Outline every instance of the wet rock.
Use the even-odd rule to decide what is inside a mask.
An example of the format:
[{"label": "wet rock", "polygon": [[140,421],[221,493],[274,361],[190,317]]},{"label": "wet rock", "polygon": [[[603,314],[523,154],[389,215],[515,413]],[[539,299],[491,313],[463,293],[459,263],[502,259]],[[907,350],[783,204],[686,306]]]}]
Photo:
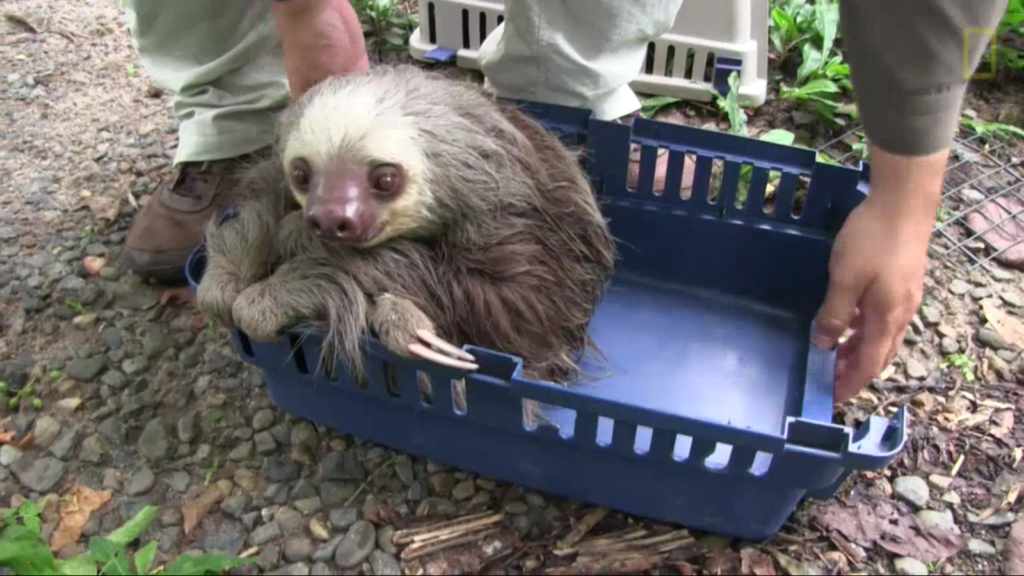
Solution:
[{"label": "wet rock", "polygon": [[85,382],[91,382],[101,375],[107,366],[105,357],[100,356],[84,359],[77,359],[68,364],[65,370],[67,376],[78,381]]},{"label": "wet rock", "polygon": [[895,495],[899,498],[919,508],[926,506],[930,499],[930,490],[927,484],[922,478],[915,476],[903,476],[896,479],[893,483],[893,490]]},{"label": "wet rock", "polygon": [[309,565],[303,562],[295,563],[284,566],[279,569],[266,573],[270,575],[293,576],[309,576],[311,569]]},{"label": "wet rock", "polygon": [[156,480],[154,472],[147,466],[136,471],[130,476],[125,488],[126,493],[130,496],[139,496],[149,492],[154,487]]},{"label": "wet rock", "polygon": [[353,524],[339,544],[335,552],[335,562],[342,568],[353,568],[367,559],[375,548],[376,542],[376,532],[374,526],[368,522],[361,520]]}]

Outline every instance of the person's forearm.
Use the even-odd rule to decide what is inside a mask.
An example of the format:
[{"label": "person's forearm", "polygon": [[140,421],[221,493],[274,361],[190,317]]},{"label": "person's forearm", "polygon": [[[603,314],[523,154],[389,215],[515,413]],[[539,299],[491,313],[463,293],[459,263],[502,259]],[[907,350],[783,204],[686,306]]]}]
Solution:
[{"label": "person's forearm", "polygon": [[927,157],[948,148],[959,122],[960,110],[968,80],[979,63],[986,45],[1006,8],[1007,0],[841,0],[841,29],[859,111],[868,140],[876,147],[898,156]]},{"label": "person's forearm", "polygon": [[[340,15],[338,22],[339,29],[321,39],[330,43],[331,50],[336,51],[335,56],[345,70],[354,72],[365,70],[369,67],[362,27],[358,15],[347,0],[274,0],[271,6],[272,16],[284,51],[289,51],[293,45],[302,46],[302,50],[309,50],[310,40],[317,40],[309,35],[311,28],[310,23],[321,17],[328,10]],[[344,42],[340,47],[337,42],[340,38]]]}]

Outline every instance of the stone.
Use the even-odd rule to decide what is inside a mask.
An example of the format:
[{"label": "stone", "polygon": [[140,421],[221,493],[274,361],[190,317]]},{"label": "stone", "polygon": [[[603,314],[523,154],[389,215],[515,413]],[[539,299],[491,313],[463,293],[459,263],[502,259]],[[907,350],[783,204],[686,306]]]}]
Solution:
[{"label": "stone", "polygon": [[100,356],[95,357],[75,360],[68,364],[65,370],[66,375],[75,380],[82,382],[91,382],[101,375],[107,366],[105,357]]},{"label": "stone", "polygon": [[932,474],[927,478],[930,485],[940,490],[948,490],[952,484],[953,478],[946,476],[936,474]]},{"label": "stone", "polygon": [[248,459],[253,453],[254,445],[252,441],[247,440],[242,442],[231,451],[228,455],[228,459],[232,461],[243,461]]},{"label": "stone", "polygon": [[463,501],[471,498],[475,495],[476,491],[475,483],[471,480],[467,480],[457,484],[452,490],[452,498],[458,501]]},{"label": "stone", "polygon": [[299,562],[309,559],[314,550],[314,544],[310,538],[303,536],[293,536],[286,539],[283,548],[283,554],[286,560],[290,562]]},{"label": "stone", "polygon": [[960,352],[960,346],[956,338],[947,336],[942,338],[940,342],[940,347],[942,354],[947,355],[956,354]]},{"label": "stone", "polygon": [[357,566],[369,557],[376,545],[376,530],[372,524],[364,520],[359,520],[353,524],[339,544],[335,552],[335,561],[342,569],[348,569]]},{"label": "stone", "polygon": [[327,562],[333,557],[339,544],[345,535],[341,534],[332,538],[317,548],[313,553],[311,559],[315,562]]},{"label": "stone", "polygon": [[964,281],[959,279],[954,279],[949,285],[948,289],[954,294],[960,296],[966,294],[972,290],[971,285]]},{"label": "stone", "polygon": [[906,557],[901,557],[894,560],[894,568],[895,574],[906,576],[929,576],[929,571],[927,565],[917,559]]},{"label": "stone", "polygon": [[63,476],[67,466],[64,462],[50,456],[44,456],[36,459],[20,458],[12,468],[12,470],[22,485],[30,490],[41,493],[46,493],[56,486]]},{"label": "stone", "polygon": [[393,526],[386,525],[377,530],[377,544],[380,549],[390,554],[397,554],[397,550],[393,542],[393,538],[396,530]]},{"label": "stone", "polygon": [[270,522],[255,529],[249,536],[248,543],[251,546],[261,546],[273,540],[281,537],[282,533],[280,527],[277,522]]},{"label": "stone", "polygon": [[331,533],[329,529],[320,518],[314,517],[310,519],[308,527],[311,535],[316,539],[325,542],[331,540]]},{"label": "stone", "polygon": [[967,520],[972,523],[990,527],[1000,527],[1012,524],[1016,518],[1015,513],[1010,511],[999,511],[987,517],[982,518],[978,514],[971,512],[966,512]]},{"label": "stone", "polygon": [[149,492],[154,487],[156,480],[154,472],[147,466],[136,471],[130,476],[125,488],[126,492],[129,496],[139,496]]},{"label": "stone", "polygon": [[387,575],[401,575],[402,573],[400,564],[395,556],[381,550],[374,550],[369,557],[369,561],[374,575],[380,576]]},{"label": "stone", "polygon": [[22,450],[10,444],[5,444],[0,447],[0,466],[7,468],[19,460],[23,454]]},{"label": "stone", "polygon": [[332,452],[325,456],[321,465],[321,472],[323,480],[350,480],[361,481],[365,479],[366,471],[359,459],[358,453],[353,452]]},{"label": "stone", "polygon": [[894,493],[898,498],[907,502],[919,508],[926,506],[930,499],[930,490],[927,483],[922,478],[915,476],[902,476],[895,479],[893,483],[893,489]]},{"label": "stone", "polygon": [[358,509],[349,507],[331,510],[329,514],[329,520],[332,527],[337,530],[348,528],[358,520]]},{"label": "stone", "polygon": [[170,443],[161,417],[156,417],[146,424],[139,438],[138,444],[140,452],[147,458],[154,461],[159,461],[166,457],[170,449]]},{"label": "stone", "polygon": [[259,432],[254,435],[254,440],[257,453],[261,455],[269,455],[273,453],[277,450],[277,444],[270,432],[265,430]]},{"label": "stone", "polygon": [[320,510],[322,506],[320,498],[317,496],[313,496],[313,497],[296,500],[294,503],[295,508],[304,515],[314,513]]},{"label": "stone", "polygon": [[262,409],[254,415],[252,422],[252,428],[257,432],[267,430],[273,426],[275,419],[275,414],[273,410],[269,409]]},{"label": "stone", "polygon": [[36,419],[34,427],[34,437],[33,444],[41,448],[49,448],[59,435],[62,429],[62,425],[55,419],[48,415],[43,415]]},{"label": "stone", "polygon": [[927,378],[929,371],[920,361],[912,357],[907,359],[905,367],[908,378],[919,380]]},{"label": "stone", "polygon": [[967,548],[971,553],[979,555],[992,556],[997,554],[997,550],[995,546],[983,540],[975,538],[971,538],[967,544]]},{"label": "stone", "polygon": [[956,524],[951,511],[947,510],[921,510],[914,515],[924,528],[950,532],[956,534],[960,533],[959,527]]},{"label": "stone", "polygon": [[977,341],[984,346],[996,350],[1000,350],[1010,348],[1009,343],[997,332],[993,329],[988,327],[980,327],[976,334]]}]

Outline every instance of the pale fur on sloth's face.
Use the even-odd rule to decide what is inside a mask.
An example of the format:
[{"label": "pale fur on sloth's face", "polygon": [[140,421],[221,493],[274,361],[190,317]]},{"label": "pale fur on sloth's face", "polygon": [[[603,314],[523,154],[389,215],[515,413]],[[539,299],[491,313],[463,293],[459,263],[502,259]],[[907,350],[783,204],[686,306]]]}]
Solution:
[{"label": "pale fur on sloth's face", "polygon": [[[389,202],[379,204],[378,212],[382,225],[379,234],[368,243],[375,244],[413,229],[424,222],[422,217],[429,209],[432,197],[427,185],[427,166],[420,132],[415,127],[416,121],[403,112],[400,98],[394,92],[386,93],[375,84],[366,82],[332,82],[328,80],[307,96],[312,96],[287,135],[282,157],[286,174],[290,174],[291,163],[297,158],[304,158],[311,166],[314,190],[321,182],[318,178],[330,163],[342,160],[354,160],[364,163],[368,168],[380,164],[400,165],[405,171],[405,189],[400,196]],[[306,196],[292,188],[292,193],[299,205],[305,208]]]}]

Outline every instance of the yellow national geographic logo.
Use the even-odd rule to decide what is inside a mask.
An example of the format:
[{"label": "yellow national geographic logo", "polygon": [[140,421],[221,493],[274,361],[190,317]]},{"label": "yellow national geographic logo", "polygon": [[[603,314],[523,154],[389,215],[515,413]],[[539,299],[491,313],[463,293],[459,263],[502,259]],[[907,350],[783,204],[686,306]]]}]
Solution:
[{"label": "yellow national geographic logo", "polygon": [[[964,31],[962,60],[963,76],[965,80],[989,80],[995,78],[997,69],[996,30],[993,28],[966,28]],[[970,63],[970,49],[972,36],[988,37],[990,40],[988,44],[989,47],[988,70],[972,70]]]}]

